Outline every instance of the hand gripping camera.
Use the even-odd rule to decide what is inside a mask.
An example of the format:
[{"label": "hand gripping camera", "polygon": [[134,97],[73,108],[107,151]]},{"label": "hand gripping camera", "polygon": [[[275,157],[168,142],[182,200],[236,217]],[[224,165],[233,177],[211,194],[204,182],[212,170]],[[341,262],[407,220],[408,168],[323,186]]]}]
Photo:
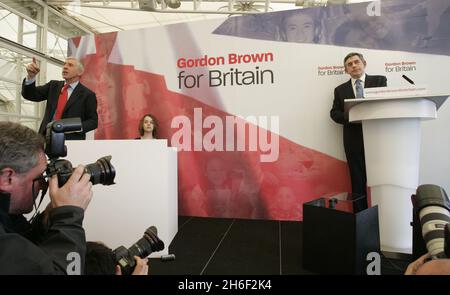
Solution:
[{"label": "hand gripping camera", "polygon": [[415,259],[427,252],[431,255],[432,259],[450,258],[450,231],[449,227],[450,219],[450,202],[445,190],[436,185],[426,184],[418,187],[416,194],[412,196],[413,206],[413,255]]},{"label": "hand gripping camera", "polygon": [[164,243],[159,239],[157,235],[157,230],[155,226],[151,226],[144,232],[144,236],[130,247],[128,250],[124,246],[120,246],[113,251],[114,257],[117,265],[121,266],[122,274],[126,275],[130,275],[133,271],[136,265],[136,262],[133,256],[137,256],[141,258],[144,258],[148,256],[153,252],[160,251],[164,249]]},{"label": "hand gripping camera", "polygon": [[[67,148],[65,145],[65,133],[74,132],[78,132],[82,130],[81,118],[69,118],[50,122],[46,128],[45,152],[49,158],[46,173],[48,177],[49,177],[57,174],[59,187],[61,187],[65,184],[72,174],[74,170],[71,163],[67,160],[57,158],[67,156]],[[90,180],[93,185],[98,184],[109,185],[114,184],[115,173],[115,169],[110,161],[112,157],[110,156],[106,156],[99,159],[94,163],[85,165],[85,173],[89,173],[91,176]]]}]

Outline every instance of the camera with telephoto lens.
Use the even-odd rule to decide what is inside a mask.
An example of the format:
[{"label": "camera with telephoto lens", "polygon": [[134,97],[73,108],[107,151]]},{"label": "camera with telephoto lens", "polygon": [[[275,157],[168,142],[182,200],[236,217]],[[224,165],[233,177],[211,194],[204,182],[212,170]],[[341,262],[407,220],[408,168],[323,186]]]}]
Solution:
[{"label": "camera with telephoto lens", "polygon": [[[69,118],[51,122],[46,126],[45,152],[49,158],[46,173],[48,177],[55,175],[57,175],[59,188],[65,184],[72,174],[74,169],[70,161],[58,158],[67,156],[67,148],[65,145],[65,133],[76,132],[80,132],[82,128],[81,118]],[[115,173],[116,175],[115,169],[111,163],[111,156],[106,156],[99,159],[94,163],[86,165],[84,172],[90,174],[90,180],[94,186],[96,184],[110,185],[114,184]]]},{"label": "camera with telephoto lens", "polygon": [[159,239],[157,235],[157,230],[155,226],[150,226],[144,233],[143,237],[135,243],[128,249],[123,246],[120,246],[113,251],[115,259],[116,265],[119,265],[121,268],[122,274],[126,275],[130,275],[133,271],[136,265],[135,255],[141,258],[145,258],[153,252],[160,251],[164,249],[164,243]]},{"label": "camera with telephoto lens", "polygon": [[450,201],[444,189],[436,185],[428,184],[418,186],[416,194],[412,196],[413,206],[413,255],[416,259],[420,256],[428,252],[432,259],[450,258],[450,231],[449,227],[450,219]]}]

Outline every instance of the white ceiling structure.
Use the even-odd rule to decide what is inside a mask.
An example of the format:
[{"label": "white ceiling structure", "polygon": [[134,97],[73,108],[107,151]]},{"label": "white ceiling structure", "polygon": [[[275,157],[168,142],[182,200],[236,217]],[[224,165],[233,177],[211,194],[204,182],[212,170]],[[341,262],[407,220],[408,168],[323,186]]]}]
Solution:
[{"label": "white ceiling structure", "polygon": [[263,12],[296,9],[303,7],[320,6],[331,4],[337,4],[357,2],[363,2],[368,0],[355,0],[353,1],[339,0],[222,0],[46,0],[47,4],[65,14],[89,26],[93,32],[100,33],[123,30],[135,29],[189,21],[202,20],[212,18],[225,17],[236,14],[260,13]]},{"label": "white ceiling structure", "polygon": [[39,79],[43,82],[49,79],[58,79],[60,75],[60,69],[67,52],[67,39],[77,36],[95,33],[102,33],[143,28],[183,22],[230,16],[237,14],[259,13],[333,4],[364,2],[369,0],[0,0],[0,120],[17,120],[36,130],[46,105],[31,103],[22,99],[20,94],[22,80],[26,64],[30,62],[32,56],[39,57],[44,66]]}]

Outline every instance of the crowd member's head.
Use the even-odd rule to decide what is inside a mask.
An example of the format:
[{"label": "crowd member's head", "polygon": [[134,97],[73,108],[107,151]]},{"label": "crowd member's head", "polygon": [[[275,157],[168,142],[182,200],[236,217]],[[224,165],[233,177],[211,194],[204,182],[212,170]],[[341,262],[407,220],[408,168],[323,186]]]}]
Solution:
[{"label": "crowd member's head", "polygon": [[157,121],[153,115],[151,114],[145,114],[141,119],[139,123],[139,132],[142,139],[156,139],[157,137],[157,133],[158,125]]},{"label": "crowd member's head", "polygon": [[314,10],[297,11],[293,13],[288,14],[283,17],[280,24],[279,32],[281,40],[289,42],[310,43],[319,43],[320,39],[321,31],[321,27],[320,23],[318,10],[314,9]]},{"label": "crowd member's head", "polygon": [[347,54],[346,57],[345,56],[344,61],[345,72],[355,79],[359,79],[360,77],[364,75],[366,66],[367,64],[362,54],[354,52]]},{"label": "crowd member's head", "polygon": [[[88,275],[122,275],[121,269],[119,265],[116,265],[116,262],[113,250],[108,247],[104,244],[100,242],[86,242],[87,253],[86,251],[85,274]],[[148,270],[149,270],[147,258],[143,259],[136,256],[135,255],[136,265],[131,275],[148,275]]]},{"label": "crowd member's head", "polygon": [[40,189],[45,189],[45,181],[43,177],[43,173],[46,169],[47,164],[44,152],[44,140],[42,136],[29,128],[16,123],[8,122],[0,122],[0,192],[11,194],[10,200],[9,213],[14,214],[22,214],[31,212],[36,197]]},{"label": "crowd member's head", "polygon": [[101,274],[106,275],[116,275],[116,267],[114,255],[111,249],[102,243],[98,242],[87,242],[86,245],[87,250],[86,254],[85,271],[85,275],[97,275]]}]

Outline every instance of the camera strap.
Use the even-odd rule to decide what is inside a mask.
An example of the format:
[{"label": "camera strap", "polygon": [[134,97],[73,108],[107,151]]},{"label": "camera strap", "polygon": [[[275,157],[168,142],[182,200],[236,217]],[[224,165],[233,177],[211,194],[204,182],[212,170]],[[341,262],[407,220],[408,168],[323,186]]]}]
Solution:
[{"label": "camera strap", "polygon": [[[36,197],[33,203],[33,205],[35,209],[35,211],[29,221],[32,222],[35,217],[37,216],[38,212],[38,210],[43,200],[43,199],[47,192],[48,188],[48,186],[44,186],[41,191],[41,196],[40,196],[38,205],[36,207],[36,199],[38,199],[38,197]],[[35,194],[34,189],[34,185],[33,184],[32,191],[33,197]]]}]

